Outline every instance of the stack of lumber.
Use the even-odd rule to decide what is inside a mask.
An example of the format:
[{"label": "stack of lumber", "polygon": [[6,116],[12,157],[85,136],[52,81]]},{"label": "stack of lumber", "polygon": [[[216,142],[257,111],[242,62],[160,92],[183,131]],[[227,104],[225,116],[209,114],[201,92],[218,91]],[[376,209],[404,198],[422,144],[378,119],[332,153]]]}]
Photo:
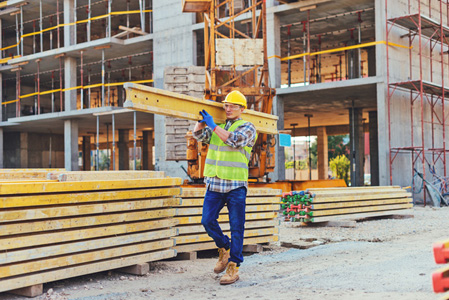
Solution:
[{"label": "stack of lumber", "polygon": [[63,172],[65,169],[0,169],[0,182],[11,181],[18,181],[16,180],[25,181],[39,181],[46,180],[48,172]]},{"label": "stack of lumber", "polygon": [[1,182],[0,190],[0,292],[8,291],[62,279],[108,270],[146,263],[176,256],[174,237],[177,233],[175,216],[176,208],[180,203],[181,179],[164,177],[162,172],[68,172],[52,170],[50,176],[56,176],[67,181],[58,181],[54,178],[46,181],[30,182],[17,179],[13,182]]},{"label": "stack of lumber", "polygon": [[282,195],[282,207],[285,220],[307,222],[326,222],[341,219],[354,219],[390,215],[401,213],[413,207],[411,195],[403,189],[397,186],[386,186],[382,187],[365,187],[343,188],[322,188],[310,189],[303,191],[293,191]]},{"label": "stack of lumber", "polygon": [[[449,265],[446,266],[436,271],[432,274],[432,278],[433,288],[435,293],[443,293],[449,290]],[[438,264],[449,264],[449,240],[445,240],[440,242],[434,243],[433,248],[435,262]],[[443,295],[442,299],[449,299],[449,292]]]},{"label": "stack of lumber", "polygon": [[[246,201],[246,216],[244,241],[244,245],[268,243],[278,241],[279,225],[279,220],[276,219],[280,201],[279,197],[281,191],[268,188],[249,188]],[[178,209],[178,216],[175,218],[179,220],[177,227],[180,235],[176,237],[176,250],[181,253],[212,249],[216,249],[216,246],[212,239],[208,236],[201,224],[202,207],[205,193],[205,188],[183,188],[182,193],[182,204]],[[228,212],[225,205],[220,214],[218,221],[225,235],[231,237],[230,232],[230,226],[228,220]]]}]

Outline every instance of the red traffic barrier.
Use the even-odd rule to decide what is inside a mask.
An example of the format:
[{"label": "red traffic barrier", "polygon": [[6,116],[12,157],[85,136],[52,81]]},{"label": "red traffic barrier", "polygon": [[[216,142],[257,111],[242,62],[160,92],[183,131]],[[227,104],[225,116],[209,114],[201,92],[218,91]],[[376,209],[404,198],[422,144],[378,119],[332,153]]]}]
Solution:
[{"label": "red traffic barrier", "polygon": [[447,267],[439,270],[438,270],[432,274],[432,280],[434,292],[438,293],[442,293],[449,290],[449,267]]},{"label": "red traffic barrier", "polygon": [[449,241],[445,241],[443,242],[438,242],[433,244],[433,249],[435,261],[438,265],[439,264],[449,263]]}]

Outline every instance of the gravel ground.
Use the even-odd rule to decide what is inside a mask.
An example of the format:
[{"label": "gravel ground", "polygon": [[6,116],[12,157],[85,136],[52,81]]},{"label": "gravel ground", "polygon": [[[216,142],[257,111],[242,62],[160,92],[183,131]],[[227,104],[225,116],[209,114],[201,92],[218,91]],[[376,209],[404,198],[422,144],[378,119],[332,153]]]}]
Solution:
[{"label": "gravel ground", "polygon": [[[399,219],[385,218],[360,221],[352,228],[315,226],[311,227],[299,226],[295,223],[281,223],[280,242],[268,246],[263,253],[246,256],[240,270],[240,279],[236,284],[229,286],[219,286],[219,277],[211,271],[217,258],[204,258],[193,261],[165,261],[153,263],[151,271],[145,276],[139,277],[111,271],[51,283],[44,285],[45,294],[34,299],[39,300],[69,300],[174,299],[320,299],[385,299],[404,300],[438,299],[438,295],[432,292],[431,273],[440,267],[433,261],[432,244],[439,240],[448,239],[449,207],[438,209],[417,207],[409,212],[415,217]],[[0,300],[23,299],[3,292]],[[308,249],[295,249],[299,246],[307,245]],[[290,244],[290,248],[280,246]]]}]

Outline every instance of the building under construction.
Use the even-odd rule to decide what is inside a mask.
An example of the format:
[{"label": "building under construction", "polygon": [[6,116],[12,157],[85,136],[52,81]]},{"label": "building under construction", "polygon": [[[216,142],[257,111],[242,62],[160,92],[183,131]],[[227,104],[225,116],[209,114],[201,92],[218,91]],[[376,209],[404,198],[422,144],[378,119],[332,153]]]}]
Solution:
[{"label": "building under construction", "polygon": [[[122,83],[132,82],[201,96],[207,76],[196,67],[204,66],[207,52],[203,14],[183,12],[183,0],[154,1],[150,0],[73,0],[33,1],[9,0],[0,3],[1,46],[0,168],[64,168],[68,170],[121,170],[134,169],[166,171],[168,175],[186,178],[187,162],[176,153],[184,153],[182,142],[170,140],[178,125],[162,116],[123,109],[126,95]],[[446,177],[446,122],[445,101],[448,66],[449,7],[445,1],[431,0],[339,0],[314,0],[282,1],[266,0],[267,55],[270,87],[276,89],[272,112],[279,117],[278,129],[290,129],[293,136],[317,136],[318,154],[318,179],[328,179],[328,135],[350,134],[351,185],[363,186],[365,167],[369,165],[372,185],[410,185],[417,171],[430,181],[433,176]],[[243,35],[251,36],[257,28],[247,25],[258,11],[252,12],[249,8],[259,2],[247,0],[218,1],[217,19],[233,16],[233,25]],[[272,181],[285,179],[285,150],[276,143],[276,168],[268,176]],[[178,83],[173,75],[189,75],[187,81]],[[365,161],[366,147],[371,155],[369,161]]]}]

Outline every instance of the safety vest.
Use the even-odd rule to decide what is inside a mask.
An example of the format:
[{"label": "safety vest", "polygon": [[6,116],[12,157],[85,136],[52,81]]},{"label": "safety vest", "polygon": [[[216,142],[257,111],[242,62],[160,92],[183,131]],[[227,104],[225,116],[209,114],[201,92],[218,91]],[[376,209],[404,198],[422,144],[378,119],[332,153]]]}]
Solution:
[{"label": "safety vest", "polygon": [[[234,148],[225,144],[214,132],[212,134],[206,159],[204,173],[204,177],[214,177],[216,176],[221,179],[231,180],[246,181],[248,180],[248,165],[250,158],[252,147]],[[238,120],[232,124],[228,131],[233,132],[238,127],[247,122],[243,120]],[[220,124],[219,127],[224,128],[226,124]]]}]

